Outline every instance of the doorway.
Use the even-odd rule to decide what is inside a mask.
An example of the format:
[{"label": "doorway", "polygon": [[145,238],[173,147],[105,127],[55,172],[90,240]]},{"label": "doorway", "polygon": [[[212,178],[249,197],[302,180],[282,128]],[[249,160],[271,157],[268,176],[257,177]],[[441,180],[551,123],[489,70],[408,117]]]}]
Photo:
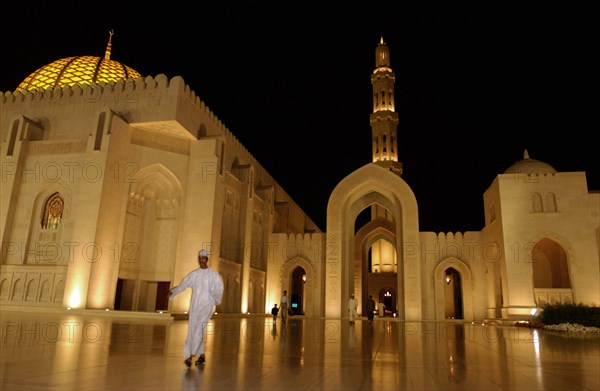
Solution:
[{"label": "doorway", "polygon": [[384,308],[383,309],[383,316],[393,316],[397,313],[396,306],[396,301],[397,299],[396,294],[396,290],[390,287],[385,287],[380,290],[378,297],[379,299],[377,305],[379,310],[380,303],[383,303]]},{"label": "doorway", "polygon": [[291,281],[290,304],[290,308],[294,315],[305,315],[305,293],[306,271],[301,267],[296,267],[293,271]]},{"label": "doorway", "polygon": [[463,319],[463,308],[462,287],[462,283],[460,274],[455,268],[449,268],[445,270],[444,285],[444,303],[445,319]]}]

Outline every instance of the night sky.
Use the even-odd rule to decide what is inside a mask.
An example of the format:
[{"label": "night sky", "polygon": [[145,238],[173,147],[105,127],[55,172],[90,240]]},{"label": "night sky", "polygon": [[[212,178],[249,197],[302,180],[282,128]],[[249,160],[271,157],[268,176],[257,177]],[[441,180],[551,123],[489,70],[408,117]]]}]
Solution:
[{"label": "night sky", "polygon": [[0,40],[2,51],[0,92],[11,91],[34,70],[55,60],[76,55],[104,56],[109,30],[114,29],[111,59],[127,64],[145,76],[180,76],[322,230],[326,230],[326,205],[334,186],[350,173],[371,161],[371,130],[368,117],[372,110],[370,75],[374,68],[375,48],[382,35],[389,47],[393,71],[396,75],[396,110],[399,114],[398,139],[399,155],[404,167],[403,178],[413,190],[419,205],[420,231],[451,232],[479,231],[484,225],[483,194],[497,175],[522,158],[526,148],[531,158],[544,161],[560,171],[586,171],[589,190],[600,190],[600,161],[597,144],[589,138],[598,133],[597,99],[588,96],[597,90],[597,61],[593,55],[592,24],[585,20],[592,11],[579,8],[535,9],[524,1],[409,1],[365,2],[337,7],[322,1],[166,2],[156,7],[152,2],[121,2],[19,1],[5,0],[0,3]]}]

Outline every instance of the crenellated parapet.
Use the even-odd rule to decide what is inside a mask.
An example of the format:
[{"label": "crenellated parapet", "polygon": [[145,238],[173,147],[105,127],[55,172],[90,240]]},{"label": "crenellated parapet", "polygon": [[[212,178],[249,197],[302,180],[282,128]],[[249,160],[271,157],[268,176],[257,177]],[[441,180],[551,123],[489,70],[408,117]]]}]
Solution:
[{"label": "crenellated parapet", "polygon": [[281,250],[282,258],[286,261],[297,258],[302,258],[312,263],[319,262],[324,259],[325,247],[325,235],[321,233],[299,233],[295,234],[284,234],[286,239],[282,242],[284,246]]},{"label": "crenellated parapet", "polygon": [[[215,152],[222,155],[223,171],[232,171],[235,164],[253,167],[252,186],[273,186],[274,201],[288,203],[291,207],[291,215],[302,229],[305,225],[312,229],[314,225],[306,216],[292,199],[266,170],[179,75],[169,79],[164,73],[157,76],[78,86],[67,86],[44,90],[23,92],[19,91],[0,93],[0,139],[4,142],[15,118],[26,117],[39,124],[46,133],[45,137],[48,142],[87,140],[97,127],[98,112],[110,111],[115,113],[135,130],[132,137],[135,143],[153,148],[160,145],[172,152],[183,154],[190,150],[179,145],[205,139],[220,139],[222,143]],[[164,143],[165,138],[172,138]]]},{"label": "crenellated parapet", "polygon": [[221,122],[189,87],[179,75],[169,80],[163,73],[153,77],[149,76],[144,78],[122,80],[117,82],[101,83],[82,86],[67,86],[44,90],[23,92],[19,91],[0,93],[0,102],[3,116],[13,112],[17,113],[50,117],[57,111],[57,107],[69,106],[70,113],[93,112],[105,106],[118,113],[129,123],[140,123],[173,120],[173,113],[188,132],[197,138],[201,122],[209,131],[207,135],[219,135],[226,132],[225,126]]},{"label": "crenellated parapet", "polygon": [[460,260],[466,263],[470,263],[478,261],[481,257],[482,245],[480,232],[469,232],[463,233],[459,232],[453,233],[452,232],[444,233],[422,232],[420,236],[421,240],[420,242],[421,258],[426,264],[435,264],[446,259],[451,258]]},{"label": "crenellated parapet", "polygon": [[20,106],[24,104],[47,103],[54,103],[59,104],[63,103],[75,104],[81,102],[89,103],[106,102],[131,102],[144,96],[148,96],[155,95],[156,92],[166,92],[175,85],[176,89],[178,84],[177,77],[172,79],[175,83],[170,82],[165,75],[161,74],[154,77],[149,76],[144,78],[121,80],[117,82],[101,83],[95,84],[58,87],[44,90],[30,91],[17,91],[0,93],[0,103],[7,105],[15,104]]},{"label": "crenellated parapet", "polygon": [[541,173],[512,172],[511,172],[510,173],[500,174],[499,176],[502,180],[503,184],[507,182],[511,184],[522,184],[537,185],[546,184],[550,185],[555,183],[561,176],[562,173],[557,172]]},{"label": "crenellated parapet", "polygon": [[304,247],[305,246],[311,246],[314,242],[322,239],[322,233],[294,233],[287,235],[287,241],[299,244]]}]

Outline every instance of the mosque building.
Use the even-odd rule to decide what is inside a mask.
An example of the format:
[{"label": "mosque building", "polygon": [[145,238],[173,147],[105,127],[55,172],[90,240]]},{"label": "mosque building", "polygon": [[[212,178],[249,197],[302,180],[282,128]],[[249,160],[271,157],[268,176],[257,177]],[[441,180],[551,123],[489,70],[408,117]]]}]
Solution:
[{"label": "mosque building", "polygon": [[389,50],[382,38],[375,50],[375,67],[371,77],[373,96],[371,162],[348,174],[330,193],[324,233],[179,76],[144,76],[111,58],[110,38],[104,57],[80,56],[59,59],[31,73],[14,91],[0,93],[1,188],[0,235],[2,239],[0,273],[0,306],[69,308],[182,313],[189,308],[190,290],[168,302],[166,292],[197,266],[197,252],[203,248],[210,252],[210,267],[219,272],[225,284],[224,297],[216,312],[235,314],[266,314],[286,289],[295,313],[313,317],[347,318],[346,306],[351,293],[358,299],[360,316],[367,296],[372,295],[385,315],[408,321],[445,320],[521,319],[546,303],[577,303],[600,306],[600,193],[588,191],[585,172],[557,172],[551,165],[531,158],[528,154],[491,180],[483,196],[485,224],[481,231],[446,233],[420,232],[416,196],[403,178],[398,152],[398,115],[395,110],[394,79]]}]

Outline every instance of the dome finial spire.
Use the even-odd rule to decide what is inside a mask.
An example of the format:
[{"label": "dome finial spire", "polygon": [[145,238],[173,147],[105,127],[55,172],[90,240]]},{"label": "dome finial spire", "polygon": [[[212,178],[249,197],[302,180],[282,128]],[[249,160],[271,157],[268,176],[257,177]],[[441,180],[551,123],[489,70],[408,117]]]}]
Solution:
[{"label": "dome finial spire", "polygon": [[527,148],[526,150],[525,148],[524,153],[523,159],[530,159],[530,157]]},{"label": "dome finial spire", "polygon": [[109,30],[109,40],[106,48],[105,55],[105,59],[110,59],[112,42],[112,37],[114,33],[113,29]]}]

